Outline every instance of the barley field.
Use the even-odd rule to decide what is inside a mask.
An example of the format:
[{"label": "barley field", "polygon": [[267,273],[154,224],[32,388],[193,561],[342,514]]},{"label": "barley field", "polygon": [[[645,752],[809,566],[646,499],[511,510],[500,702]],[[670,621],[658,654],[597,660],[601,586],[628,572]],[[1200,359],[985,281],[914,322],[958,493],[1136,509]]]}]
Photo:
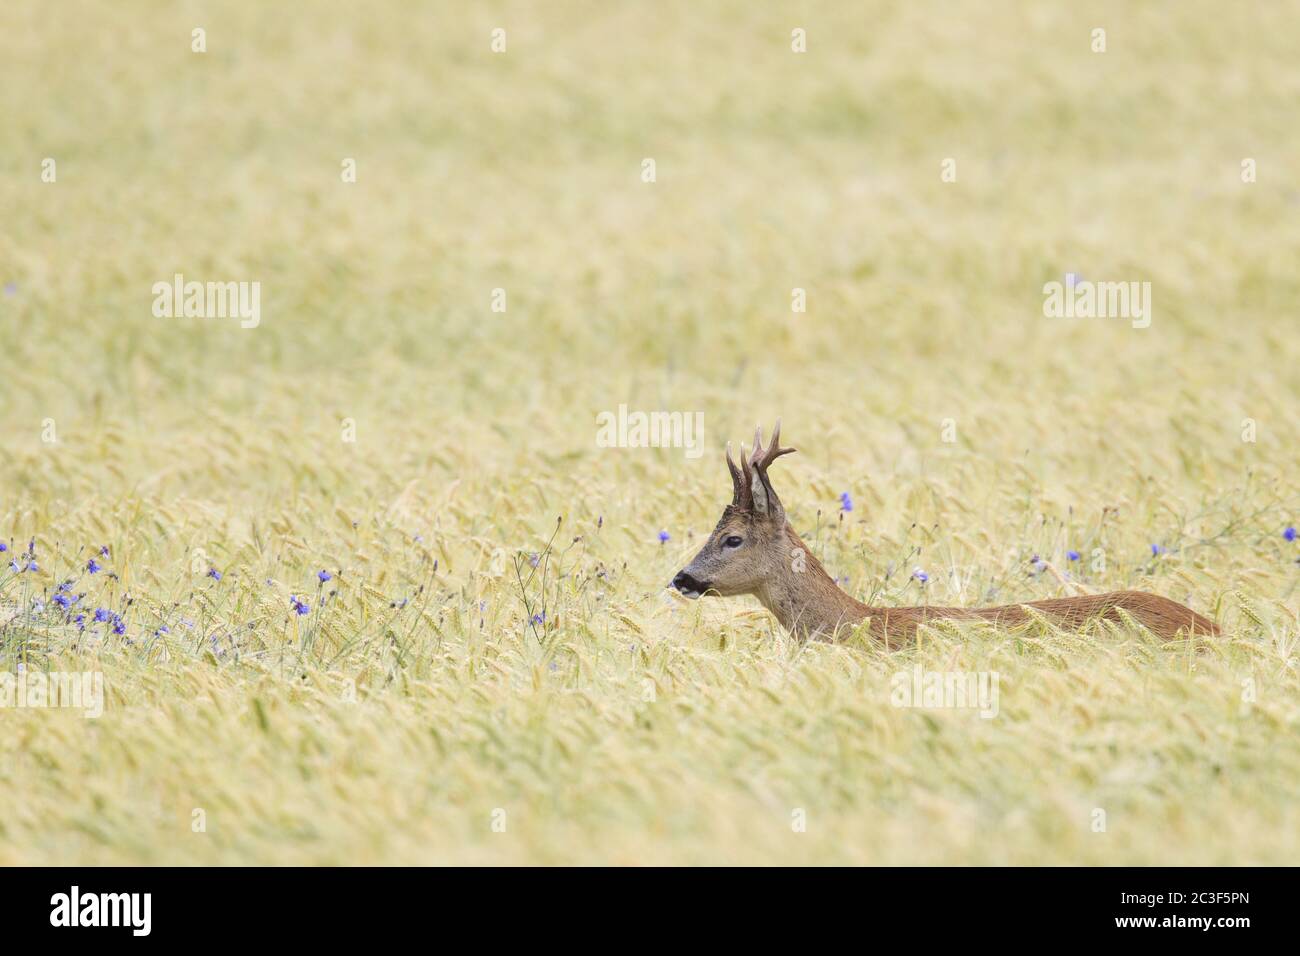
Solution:
[{"label": "barley field", "polygon": [[[0,864],[1284,864],[1300,862],[1300,539],[1300,271],[1300,4],[557,2],[65,3],[8,0],[0,15],[0,667],[14,689],[0,710]],[[685,600],[664,587],[703,542],[731,494],[721,449],[780,417],[793,454],[772,470],[792,523],[849,593],[886,605],[1007,603],[1127,587],[1183,601],[1222,624],[1222,636],[1166,644],[1137,629],[936,627],[893,654],[858,636],[800,646],[752,598]],[[1047,315],[1047,284],[1149,283],[1147,321]],[[699,447],[622,447],[598,440],[598,419],[620,409],[703,416]],[[896,674],[997,674],[998,712],[897,704]],[[160,307],[155,285],[258,282],[258,321]],[[100,675],[103,713],[19,701],[15,688],[38,675]]]}]

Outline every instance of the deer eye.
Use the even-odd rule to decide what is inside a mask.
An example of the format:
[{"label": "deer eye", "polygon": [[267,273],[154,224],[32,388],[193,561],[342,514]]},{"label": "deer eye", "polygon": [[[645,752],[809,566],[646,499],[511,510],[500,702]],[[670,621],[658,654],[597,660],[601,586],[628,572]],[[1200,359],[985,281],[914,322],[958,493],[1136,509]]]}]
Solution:
[{"label": "deer eye", "polygon": [[723,546],[727,548],[735,548],[740,547],[743,543],[743,539],[739,536],[733,535],[726,538],[723,543]]}]

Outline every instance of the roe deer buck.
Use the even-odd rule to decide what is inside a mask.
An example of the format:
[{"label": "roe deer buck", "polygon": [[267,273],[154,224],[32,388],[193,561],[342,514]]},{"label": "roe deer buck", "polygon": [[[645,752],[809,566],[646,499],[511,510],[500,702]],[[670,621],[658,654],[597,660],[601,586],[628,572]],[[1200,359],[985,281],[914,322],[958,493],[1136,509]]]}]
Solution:
[{"label": "roe deer buck", "polygon": [[786,520],[786,515],[767,474],[773,460],[795,449],[779,447],[779,418],[767,449],[762,447],[761,428],[757,430],[751,457],[742,456],[740,469],[733,463],[729,444],[725,457],[733,482],[733,499],[702,549],[668,586],[693,599],[709,593],[724,596],[752,594],[797,638],[832,637],[837,631],[866,620],[872,636],[893,648],[915,638],[918,625],[933,619],[982,620],[1010,626],[1028,620],[1027,606],[1060,625],[1074,630],[1096,617],[1122,621],[1121,610],[1162,638],[1174,638],[1178,633],[1218,635],[1218,625],[1182,605],[1164,597],[1138,591],[1125,591],[980,608],[929,606],[907,607],[877,607],[858,602],[838,587]]}]

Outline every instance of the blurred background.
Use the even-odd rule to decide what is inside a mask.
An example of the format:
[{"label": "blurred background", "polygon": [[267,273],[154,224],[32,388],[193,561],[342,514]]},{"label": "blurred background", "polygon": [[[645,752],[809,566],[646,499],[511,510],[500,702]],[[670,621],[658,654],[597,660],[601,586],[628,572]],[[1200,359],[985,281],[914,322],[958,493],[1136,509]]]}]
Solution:
[{"label": "blurred background", "polygon": [[[351,680],[365,691],[446,680],[443,708],[405,718],[454,724],[491,705],[466,696],[482,654],[500,661],[510,699],[555,671],[598,712],[649,666],[668,693],[671,653],[601,670],[612,648],[743,646],[749,654],[796,654],[746,602],[680,604],[660,592],[712,525],[730,493],[720,449],[779,416],[798,455],[782,460],[779,490],[797,528],[851,592],[899,604],[932,599],[909,574],[924,566],[946,603],[1031,600],[1059,593],[1032,561],[1040,555],[1098,588],[1144,586],[1214,615],[1244,596],[1294,621],[1298,554],[1281,532],[1297,515],[1300,204],[1296,3],[628,3],[17,3],[0,8],[0,536],[21,552],[36,537],[42,570],[0,585],[13,615],[104,545],[117,577],[86,599],[130,605],[131,647],[105,633],[99,666],[117,669],[118,702],[145,724],[99,723],[147,771],[106,769],[99,809],[67,798],[90,767],[63,757],[11,781],[70,817],[11,823],[10,859],[309,861],[399,858],[383,820],[427,812],[420,801],[367,818],[364,841],[336,814],[413,781],[386,778],[316,807],[309,829],[348,831],[319,852],[276,836],[282,799],[265,796],[266,841],[165,848],[144,825],[102,815],[140,789],[176,804],[259,760],[212,753],[203,783],[158,772],[249,726],[247,674],[288,644],[318,681]],[[643,826],[692,785],[666,771],[625,815],[613,770],[581,772],[548,749],[524,704],[513,746],[438,758],[507,781],[542,748],[547,772],[506,786],[540,804],[590,799],[611,832],[558,822],[512,859],[566,860],[564,846],[623,847],[627,860],[683,858]],[[696,763],[720,824],[678,816],[700,852],[749,842],[745,809],[803,778],[845,780],[841,810],[883,798],[883,769],[915,752],[899,725],[889,758],[824,767],[818,746],[742,799],[722,786],[729,769]],[[1025,770],[1006,798],[1029,802],[1035,837],[1017,848],[929,847],[938,860],[1112,859],[1060,832],[1030,794],[1062,753],[1027,750],[1012,735],[999,759]],[[1151,282],[1152,323],[1045,317],[1043,286],[1066,279]],[[705,451],[597,447],[597,416],[619,408],[704,413]],[[153,315],[154,283],[186,280],[260,282],[260,323]],[[532,608],[513,562],[544,551],[561,516],[560,546],[580,536],[583,560],[548,599],[566,608],[541,648],[524,651]],[[749,688],[753,663],[678,674],[694,712]],[[308,641],[285,609],[330,568],[338,606]],[[717,746],[649,735],[620,760],[677,768]],[[850,862],[902,861],[932,818],[861,836],[879,852]],[[231,726],[189,725],[168,707],[193,695],[231,698]],[[67,623],[30,624],[24,653],[73,653]],[[236,783],[257,792],[292,760],[280,740]],[[471,778],[452,772],[430,800],[478,815]],[[925,784],[946,801],[988,774],[980,762]],[[78,747],[32,717],[22,749]],[[202,620],[188,646],[157,644],[157,628]],[[1264,825],[1244,824],[1236,845],[1265,858]],[[422,602],[421,616],[398,628],[385,615],[403,600]],[[1267,793],[1289,764],[1231,785]],[[1071,568],[1067,551],[1106,553],[1104,569]],[[856,664],[829,686],[863,700]],[[184,670],[210,647],[221,677]],[[496,859],[496,850],[450,851],[442,859]],[[600,598],[563,589],[599,575]],[[1244,664],[1222,665],[1229,700]],[[1098,677],[1122,707],[1125,683]],[[394,741],[393,764],[421,763]]]}]

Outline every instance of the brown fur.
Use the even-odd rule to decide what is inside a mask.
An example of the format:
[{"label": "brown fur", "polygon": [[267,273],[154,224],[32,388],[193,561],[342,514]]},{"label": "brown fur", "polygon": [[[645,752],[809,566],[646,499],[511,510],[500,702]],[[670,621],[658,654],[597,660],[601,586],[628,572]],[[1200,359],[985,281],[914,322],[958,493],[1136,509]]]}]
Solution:
[{"label": "brown fur", "polygon": [[[940,619],[987,622],[1011,627],[1031,619],[1025,608],[1030,607],[1052,622],[1073,631],[1099,619],[1122,623],[1121,609],[1160,638],[1171,639],[1181,633],[1212,636],[1221,632],[1215,623],[1183,605],[1159,595],[1132,590],[977,608],[942,606],[875,607],[859,602],[840,589],[816,560],[810,557],[802,574],[787,573],[754,593],[788,630],[801,636],[828,636],[869,618],[869,633],[892,648],[914,640],[919,624]],[[787,523],[785,533],[791,548],[805,548],[797,533]]]},{"label": "brown fur", "polygon": [[1030,620],[1029,607],[1060,626],[1076,631],[1095,619],[1123,622],[1123,612],[1161,638],[1171,639],[1179,635],[1215,635],[1221,632],[1215,623],[1171,599],[1140,591],[1122,591],[980,608],[932,606],[874,607],[855,600],[836,585],[790,525],[767,475],[767,467],[780,455],[794,450],[779,448],[779,419],[769,448],[764,451],[757,433],[753,453],[738,470],[726,454],[733,481],[733,500],[703,548],[671,584],[685,593],[696,594],[696,583],[709,585],[702,593],[719,595],[752,594],[792,633],[801,638],[830,638],[865,620],[872,636],[893,648],[914,640],[919,624],[940,619],[989,622],[1010,627]]}]

